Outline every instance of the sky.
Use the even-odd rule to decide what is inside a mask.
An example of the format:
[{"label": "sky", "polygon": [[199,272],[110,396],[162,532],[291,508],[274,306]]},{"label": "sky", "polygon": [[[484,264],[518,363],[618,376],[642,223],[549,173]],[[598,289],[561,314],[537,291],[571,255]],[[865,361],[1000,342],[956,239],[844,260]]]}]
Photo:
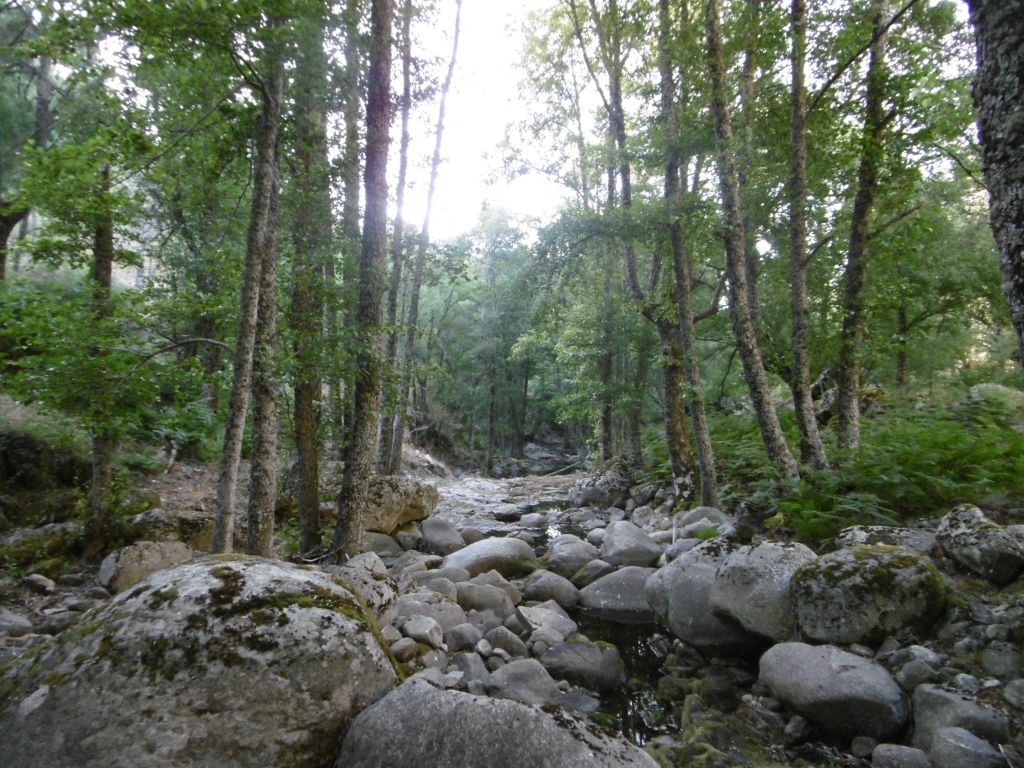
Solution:
[{"label": "sky", "polygon": [[[523,40],[520,28],[529,11],[551,5],[553,0],[463,0],[460,43],[451,91],[448,100],[442,146],[443,163],[440,168],[430,226],[432,239],[448,240],[473,228],[482,207],[503,208],[519,216],[550,219],[567,193],[564,188],[536,173],[508,181],[502,171],[501,146],[508,124],[516,121],[525,109],[520,105],[517,85],[520,75],[518,67]],[[413,132],[409,188],[403,218],[419,227],[423,220],[437,103],[436,99],[422,108]],[[425,37],[433,52],[443,59],[442,69],[446,68],[451,52],[451,32],[454,21],[454,0],[442,0],[438,26]],[[397,115],[392,140],[397,147],[399,128]],[[397,156],[393,151],[391,165],[397,175]]]}]

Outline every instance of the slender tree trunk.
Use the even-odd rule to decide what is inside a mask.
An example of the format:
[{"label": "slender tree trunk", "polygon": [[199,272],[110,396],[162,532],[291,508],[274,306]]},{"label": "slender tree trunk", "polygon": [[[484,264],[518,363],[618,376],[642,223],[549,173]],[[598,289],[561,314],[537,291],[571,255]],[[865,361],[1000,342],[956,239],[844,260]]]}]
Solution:
[{"label": "slender tree trunk", "polygon": [[[362,67],[361,62],[362,44],[359,30],[362,0],[346,0],[344,14],[346,33],[345,53],[343,122],[345,127],[345,137],[342,155],[342,221],[341,295],[346,341],[356,336],[356,318],[359,293],[360,212],[360,146],[359,127],[362,97]],[[355,373],[345,373],[331,382],[332,418],[333,441],[340,457],[345,450],[354,415],[353,386]]]},{"label": "slender tree trunk", "polygon": [[429,240],[429,230],[433,201],[441,158],[441,150],[447,98],[455,68],[460,38],[462,0],[456,0],[456,11],[452,53],[444,82],[440,93],[438,117],[435,130],[435,142],[428,187],[427,203],[422,227],[420,231],[411,287],[404,356],[405,370],[402,379],[400,398],[394,430],[392,455],[389,470],[391,474],[396,474],[400,469],[405,426],[409,404],[410,390],[413,384],[413,371],[416,360],[415,353],[415,341],[418,321],[420,295]]},{"label": "slender tree trunk", "polygon": [[1010,308],[1012,322],[1018,341],[1017,360],[1024,367],[1024,218],[1024,121],[1021,110],[1024,94],[1024,0],[968,0],[971,21],[975,30],[978,70],[974,80],[973,95],[978,114],[978,125],[984,168],[984,174],[990,197],[990,223],[1000,255],[1004,291]]},{"label": "slender tree trunk", "polygon": [[[253,408],[249,495],[248,499],[246,553],[270,557],[272,551],[274,515],[277,493],[277,450],[278,428],[276,387],[277,375],[275,362],[276,348],[277,195],[275,190],[271,198],[265,245],[262,250],[261,280],[258,300],[257,321],[254,343],[252,389]],[[282,74],[281,67],[276,67],[266,79],[266,86],[280,98]],[[275,146],[274,169],[278,165],[277,150]]]},{"label": "slender tree trunk", "polygon": [[740,160],[738,165],[740,190],[743,209],[744,238],[746,259],[746,278],[748,298],[753,325],[760,341],[763,335],[758,287],[758,279],[760,271],[759,256],[756,249],[756,229],[752,212],[753,201],[749,184],[754,164],[754,141],[757,63],[757,53],[760,42],[761,6],[762,0],[746,0],[746,33],[747,37],[744,49],[742,86],[741,91],[742,137]]},{"label": "slender tree trunk", "polygon": [[361,551],[367,508],[367,484],[373,467],[381,397],[383,338],[382,330],[384,293],[386,288],[387,232],[387,164],[391,115],[390,75],[391,71],[391,34],[393,10],[393,0],[371,0],[371,19],[370,63],[366,117],[367,131],[365,170],[366,207],[364,216],[362,253],[360,263],[357,326],[360,344],[356,357],[356,378],[354,419],[345,456],[345,468],[338,500],[338,512],[333,547],[340,554],[351,556]]},{"label": "slender tree trunk", "polygon": [[324,32],[320,25],[306,22],[301,51],[296,64],[296,86],[298,90],[295,108],[296,156],[298,169],[297,202],[293,224],[293,286],[292,305],[293,347],[296,363],[294,387],[294,422],[298,484],[297,495],[301,553],[311,552],[321,547],[322,537],[319,507],[319,442],[323,321],[323,308],[325,265],[330,259],[332,223],[327,135],[327,59],[324,49]]},{"label": "slender tree trunk", "polygon": [[665,434],[673,476],[681,487],[688,490],[687,496],[691,496],[698,483],[698,470],[690,441],[684,396],[685,386],[685,376],[683,362],[683,348],[679,326],[667,320],[660,320],[657,325],[663,359],[663,387]]},{"label": "slender tree trunk", "polygon": [[[402,57],[403,89],[401,101],[401,132],[399,162],[399,173],[396,192],[396,205],[391,246],[391,271],[387,310],[387,321],[390,328],[388,339],[386,357],[387,364],[397,369],[397,361],[399,337],[398,318],[399,293],[403,278],[404,254],[403,231],[404,227],[403,212],[408,163],[408,152],[410,140],[409,121],[412,100],[411,45],[412,0],[404,0],[402,20]],[[394,438],[397,413],[385,413],[381,420],[379,466],[382,473],[389,473],[393,465]]]},{"label": "slender tree trunk", "polygon": [[0,199],[0,283],[6,279],[6,267],[8,256],[8,245],[10,237],[19,224],[28,214],[28,209],[10,210]]},{"label": "slender tree trunk", "polygon": [[[688,407],[693,429],[702,505],[717,507],[719,503],[715,470],[715,460],[703,400],[700,368],[697,354],[690,265],[680,218],[680,163],[676,141],[678,134],[678,114],[676,110],[676,94],[671,55],[672,27],[670,11],[670,0],[659,0],[659,54],[661,74],[661,106],[666,135],[665,179],[664,192],[670,216],[669,230],[672,255],[673,288],[672,293],[678,315],[678,332],[679,358],[685,383],[680,382],[683,398]],[[666,402],[672,402],[666,388]]]},{"label": "slender tree trunk", "polygon": [[[255,342],[262,268],[265,261],[264,252],[269,244],[269,233],[277,188],[275,157],[280,119],[280,94],[267,87],[262,94],[262,109],[257,128],[254,182],[246,251],[235,352],[233,377],[219,476],[213,548],[214,552],[231,552],[233,548],[237,478],[251,387],[253,353]],[[269,71],[279,66],[272,60],[267,62]]]},{"label": "slender tree trunk", "polygon": [[727,94],[726,71],[717,0],[709,0],[706,22],[707,49],[712,91],[712,109],[718,149],[718,164],[725,219],[724,233],[732,325],[753,405],[769,458],[787,482],[799,481],[799,468],[788,447],[773,403],[760,348],[751,316],[746,278],[746,262],[742,211]]},{"label": "slender tree trunk", "polygon": [[866,270],[866,247],[884,149],[885,115],[883,102],[887,78],[885,60],[888,38],[889,0],[873,0],[873,37],[867,74],[866,97],[861,156],[844,277],[844,309],[837,375],[838,381],[838,442],[841,449],[856,450],[860,443],[860,414],[859,409],[860,361],[864,329],[863,298]]},{"label": "slender tree trunk", "polygon": [[[109,495],[112,478],[112,464],[118,441],[116,432],[103,426],[104,414],[96,413],[93,420],[98,424],[92,428],[91,484],[88,515],[86,520],[84,553],[86,558],[94,557],[104,550],[107,541],[110,519]],[[93,235],[92,290],[92,313],[97,326],[103,325],[109,316],[112,285],[112,272],[115,252],[114,243],[113,218],[110,196],[111,186],[109,165],[102,170],[96,199],[97,209]],[[96,346],[89,351],[92,358],[102,357],[103,351]]]},{"label": "slender tree trunk", "polygon": [[636,363],[631,384],[633,393],[626,416],[627,426],[627,458],[635,467],[643,467],[642,432],[643,399],[646,390],[650,366],[650,358],[652,351],[650,342],[645,338],[638,346],[636,350]]},{"label": "slender tree trunk", "polygon": [[790,142],[790,297],[791,301],[793,370],[791,380],[794,405],[800,436],[801,461],[817,469],[828,468],[828,462],[815,415],[811,389],[808,343],[807,268],[807,225],[806,216],[807,194],[806,159],[807,149],[807,111],[804,72],[806,53],[806,0],[792,0],[791,16],[792,38],[791,63],[792,76]]}]

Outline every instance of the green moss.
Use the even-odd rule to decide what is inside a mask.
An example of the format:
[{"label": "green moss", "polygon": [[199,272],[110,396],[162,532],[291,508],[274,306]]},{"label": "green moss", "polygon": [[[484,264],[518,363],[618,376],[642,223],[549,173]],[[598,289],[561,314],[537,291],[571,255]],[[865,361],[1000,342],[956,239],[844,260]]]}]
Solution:
[{"label": "green moss", "polygon": [[166,605],[173,605],[179,595],[176,589],[170,588],[155,592],[151,597],[148,604],[152,609],[158,609]]}]

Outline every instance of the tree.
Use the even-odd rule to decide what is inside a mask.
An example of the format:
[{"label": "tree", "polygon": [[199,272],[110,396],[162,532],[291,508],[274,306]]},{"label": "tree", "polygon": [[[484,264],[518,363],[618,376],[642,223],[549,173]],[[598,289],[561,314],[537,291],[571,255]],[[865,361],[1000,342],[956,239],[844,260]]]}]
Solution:
[{"label": "tree", "polygon": [[990,195],[990,223],[999,251],[1005,292],[1018,342],[1017,361],[1024,367],[1024,210],[1024,182],[1021,171],[1024,166],[1024,122],[1021,118],[1020,106],[1024,97],[1024,52],[1021,41],[1024,30],[1024,3],[1019,0],[968,0],[970,19],[975,31],[978,69],[973,94],[978,113],[978,127],[983,153],[985,181]]},{"label": "tree", "polygon": [[717,157],[724,218],[724,234],[729,290],[730,311],[734,334],[754,409],[770,460],[787,482],[799,480],[799,470],[786,442],[771,395],[760,349],[750,310],[746,278],[747,274],[743,217],[727,92],[726,69],[717,0],[708,0],[705,26],[708,64],[712,91],[712,110],[718,147]]},{"label": "tree", "polygon": [[390,74],[391,70],[391,34],[393,11],[393,0],[371,0],[370,65],[367,84],[368,94],[366,113],[367,132],[364,179],[366,200],[359,274],[359,302],[356,317],[356,326],[359,332],[357,356],[354,419],[345,455],[345,469],[337,501],[338,513],[333,545],[337,557],[355,555],[361,548],[367,508],[367,483],[372,471],[375,454],[382,385],[382,328],[387,250],[387,163],[391,114]]}]

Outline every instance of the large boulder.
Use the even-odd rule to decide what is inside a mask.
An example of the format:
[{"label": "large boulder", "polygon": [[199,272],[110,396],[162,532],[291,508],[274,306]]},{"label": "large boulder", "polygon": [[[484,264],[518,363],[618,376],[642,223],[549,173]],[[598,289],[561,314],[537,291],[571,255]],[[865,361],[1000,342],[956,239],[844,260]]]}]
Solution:
[{"label": "large boulder", "polygon": [[118,593],[138,583],[150,574],[190,561],[194,554],[190,546],[179,541],[140,541],[110,553],[102,562],[97,577],[97,583],[113,593]]},{"label": "large boulder", "polygon": [[773,646],[760,658],[760,682],[768,687],[775,697],[797,713],[816,723],[829,733],[847,739],[861,735],[880,740],[899,732],[908,718],[908,709],[899,686],[886,669],[875,662],[830,646],[813,646],[796,642],[788,642]]},{"label": "large boulder", "polygon": [[439,502],[439,493],[435,487],[406,477],[388,476],[372,476],[367,482],[367,507],[366,530],[373,531],[390,535],[405,523],[421,520],[428,517]]},{"label": "large boulder", "polygon": [[718,570],[734,550],[734,546],[719,540],[705,542],[685,553],[657,571],[645,586],[644,591],[648,601],[676,637],[702,650],[727,654],[742,654],[757,648],[760,643],[737,622],[715,613],[711,608],[710,597]]},{"label": "large boulder", "polygon": [[523,597],[528,600],[537,601],[553,600],[564,608],[572,608],[579,600],[579,591],[575,585],[566,578],[550,571],[540,570],[534,572],[526,581],[523,588]]},{"label": "large boulder", "polygon": [[214,558],[158,572],[88,616],[77,629],[63,633],[20,677],[18,686],[0,713],[0,749],[6,768],[33,766],[167,768],[184,765],[315,767],[329,763],[352,716],[395,686],[397,675],[375,635],[373,624],[351,593],[325,574],[259,558]]},{"label": "large boulder", "polygon": [[962,505],[944,516],[936,533],[937,540],[947,554],[968,570],[1000,586],[1010,583],[1024,571],[1024,548],[1020,540],[985,516],[981,510],[971,505]]},{"label": "large boulder", "polygon": [[627,624],[654,623],[655,616],[644,594],[644,585],[655,569],[636,566],[628,566],[597,579],[581,590],[579,604],[584,614],[598,619]]},{"label": "large boulder", "polygon": [[580,478],[569,492],[570,500],[575,507],[592,506],[605,508],[624,505],[629,495],[629,490],[632,483],[630,469],[624,460],[616,459]]},{"label": "large boulder", "polygon": [[139,514],[130,522],[129,531],[133,539],[145,541],[180,541],[199,551],[208,551],[212,550],[215,521],[215,512],[203,508],[193,509],[166,509],[155,507]]},{"label": "large boulder", "polygon": [[792,590],[797,624],[804,637],[823,643],[879,643],[888,635],[899,630],[926,631],[945,610],[947,595],[942,577],[930,560],[906,548],[883,545],[863,545],[850,549],[842,549],[807,563],[793,575]]},{"label": "large boulder", "polygon": [[510,577],[523,576],[538,568],[533,549],[524,541],[514,538],[496,538],[492,537],[481,540],[467,546],[462,549],[447,556],[444,561],[444,567],[456,567],[465,569],[473,576],[493,570]]},{"label": "large boulder", "polygon": [[837,537],[837,544],[843,548],[851,548],[866,544],[879,544],[905,547],[923,554],[932,554],[936,546],[936,536],[933,532],[921,529],[893,526],[871,525],[855,525],[843,529]]},{"label": "large boulder", "polygon": [[462,536],[454,525],[446,520],[435,517],[429,517],[423,521],[421,528],[422,538],[419,546],[423,551],[434,554],[444,556],[457,551],[465,546],[465,542]]},{"label": "large boulder", "polygon": [[550,646],[563,642],[567,638],[575,634],[578,629],[577,625],[561,607],[552,600],[532,606],[522,606],[518,608],[517,614],[523,624],[529,629],[531,640],[539,640]]},{"label": "large boulder", "polygon": [[561,534],[550,541],[544,559],[547,568],[553,572],[566,578],[573,578],[576,573],[588,563],[598,558],[600,552],[594,545],[581,539],[573,534]]},{"label": "large boulder", "polygon": [[707,538],[714,536],[730,536],[735,530],[735,520],[727,514],[714,507],[701,506],[693,509],[677,513],[672,519],[672,529],[677,538],[683,539],[692,537]]},{"label": "large boulder", "polygon": [[558,705],[561,701],[561,693],[556,683],[544,666],[535,659],[520,659],[506,664],[490,674],[487,683],[487,689],[492,698],[509,699],[523,704],[543,706],[548,705]]},{"label": "large boulder", "polygon": [[397,585],[389,576],[385,565],[377,554],[370,552],[353,557],[340,566],[330,565],[323,568],[337,581],[361,598],[365,607],[379,620],[385,621],[397,597]]},{"label": "large boulder", "polygon": [[914,721],[913,746],[926,751],[932,750],[935,735],[943,728],[951,727],[964,728],[977,736],[994,743],[1006,743],[1010,737],[1009,720],[1005,715],[958,691],[950,690],[931,684],[921,684],[915,690],[913,696]]},{"label": "large boulder", "polygon": [[0,538],[0,566],[28,566],[50,558],[66,556],[75,552],[80,544],[83,529],[81,524],[76,522],[53,523],[38,527],[25,527],[12,529]]},{"label": "large boulder", "polygon": [[748,631],[776,642],[794,639],[796,626],[790,591],[792,577],[798,568],[816,558],[814,552],[802,544],[792,543],[764,542],[756,546],[744,546],[729,555],[719,569],[712,586],[709,598],[712,610],[733,619]]},{"label": "large boulder", "polygon": [[343,743],[335,768],[392,768],[411,765],[461,768],[656,768],[656,762],[640,749],[608,734],[587,721],[564,711],[553,716],[538,708],[507,700],[481,698],[458,692],[439,690],[423,680],[412,679],[366,710],[354,721]]},{"label": "large boulder", "polygon": [[663,548],[659,545],[643,530],[630,521],[620,521],[609,525],[600,550],[601,559],[615,566],[651,566],[661,554]]},{"label": "large boulder", "polygon": [[597,692],[604,692],[618,689],[625,681],[625,666],[616,646],[606,642],[575,639],[548,648],[540,657],[540,661],[552,676]]}]

